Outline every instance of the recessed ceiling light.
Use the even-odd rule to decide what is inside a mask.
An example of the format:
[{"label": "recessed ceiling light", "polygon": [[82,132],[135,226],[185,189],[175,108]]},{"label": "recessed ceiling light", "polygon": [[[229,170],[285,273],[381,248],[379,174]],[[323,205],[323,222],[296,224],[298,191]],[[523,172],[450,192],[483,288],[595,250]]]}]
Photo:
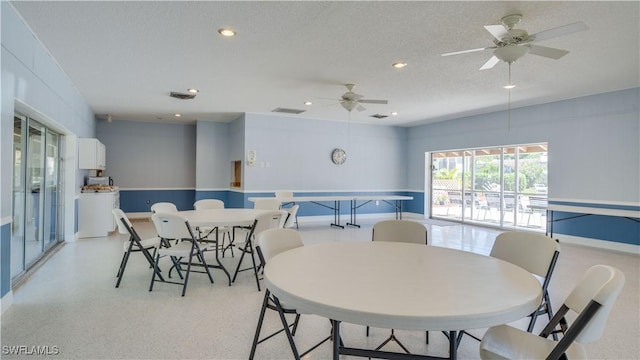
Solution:
[{"label": "recessed ceiling light", "polygon": [[394,116],[398,115],[398,112],[391,112],[391,115]]},{"label": "recessed ceiling light", "polygon": [[197,94],[199,91],[200,90],[193,88],[191,88],[187,90],[190,93]]},{"label": "recessed ceiling light", "polygon": [[222,28],[217,31],[222,35],[226,37],[231,37],[236,35],[236,33],[235,31],[231,29]]},{"label": "recessed ceiling light", "polygon": [[516,85],[510,84],[511,85],[507,85],[503,86],[503,88],[508,89],[512,89],[516,87]]},{"label": "recessed ceiling light", "polygon": [[305,101],[304,104],[308,106],[312,105],[312,102],[310,101]]},{"label": "recessed ceiling light", "polygon": [[173,116],[178,117],[180,117],[183,116],[179,113],[177,113]]},{"label": "recessed ceiling light", "polygon": [[397,62],[391,65],[395,68],[403,68],[407,66],[408,64],[405,62]]}]

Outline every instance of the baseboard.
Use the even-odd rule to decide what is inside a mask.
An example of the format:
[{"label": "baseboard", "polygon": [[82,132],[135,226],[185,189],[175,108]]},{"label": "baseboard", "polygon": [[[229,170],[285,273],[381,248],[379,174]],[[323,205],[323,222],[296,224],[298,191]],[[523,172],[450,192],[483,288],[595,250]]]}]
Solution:
[{"label": "baseboard", "polygon": [[0,317],[13,303],[13,292],[10,290],[8,293],[3,296],[0,300]]}]

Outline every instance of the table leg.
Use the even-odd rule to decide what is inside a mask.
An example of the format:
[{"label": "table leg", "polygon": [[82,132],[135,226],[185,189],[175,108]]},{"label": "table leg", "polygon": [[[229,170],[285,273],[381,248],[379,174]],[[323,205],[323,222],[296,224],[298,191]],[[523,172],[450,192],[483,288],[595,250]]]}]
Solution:
[{"label": "table leg", "polygon": [[339,201],[334,201],[334,209],[333,207],[334,213],[334,222],[330,225],[333,226],[341,228],[344,228],[344,226],[340,225],[340,201],[338,200]]},{"label": "table leg", "polygon": [[339,332],[340,326],[340,321],[335,320],[331,320],[332,324],[333,348],[333,360],[339,360],[340,348],[340,330]]},{"label": "table leg", "polygon": [[360,228],[360,224],[359,226],[356,221],[357,201],[353,198],[350,202],[350,222],[347,223],[348,226],[351,226]]},{"label": "table leg", "polygon": [[226,269],[221,263],[219,257],[219,243],[220,245],[219,238],[219,227],[216,227],[216,235],[215,254],[215,258],[219,268],[222,269],[228,278],[229,282],[229,286],[231,286],[231,277],[229,273]]},{"label": "table leg", "polygon": [[456,331],[450,331],[449,333],[450,347],[449,345],[450,350],[449,359],[452,360],[456,360],[457,358],[457,354],[458,340],[457,336]]}]

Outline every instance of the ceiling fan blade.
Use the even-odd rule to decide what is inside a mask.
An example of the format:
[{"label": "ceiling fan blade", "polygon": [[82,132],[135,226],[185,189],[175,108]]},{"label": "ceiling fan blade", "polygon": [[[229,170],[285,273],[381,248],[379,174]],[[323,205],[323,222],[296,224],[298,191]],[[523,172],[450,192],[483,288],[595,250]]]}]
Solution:
[{"label": "ceiling fan blade", "polygon": [[362,105],[357,105],[359,106],[355,109],[360,112],[367,110],[362,106]]},{"label": "ceiling fan blade", "polygon": [[377,100],[365,99],[361,99],[356,102],[361,103],[378,104],[388,104],[388,100]]},{"label": "ceiling fan blade", "polygon": [[502,41],[507,38],[510,38],[511,36],[507,29],[502,25],[487,25],[483,27],[497,39],[497,40]]},{"label": "ceiling fan blade", "polygon": [[529,53],[536,55],[554,59],[559,59],[565,55],[569,53],[569,51],[565,50],[547,47],[536,45],[524,45],[530,48]]},{"label": "ceiling fan blade", "polygon": [[484,70],[493,68],[500,60],[500,59],[495,56],[492,56],[480,69],[480,70]]},{"label": "ceiling fan blade", "polygon": [[535,42],[544,41],[553,38],[570,34],[577,32],[589,30],[589,27],[581,21],[574,23],[550,29],[542,31],[538,33],[529,36],[530,41],[537,41]]},{"label": "ceiling fan blade", "polygon": [[471,49],[467,50],[452,52],[441,54],[441,56],[449,56],[462,54],[476,52],[483,51],[489,49],[495,49],[496,47],[494,46],[492,47],[488,47]]}]

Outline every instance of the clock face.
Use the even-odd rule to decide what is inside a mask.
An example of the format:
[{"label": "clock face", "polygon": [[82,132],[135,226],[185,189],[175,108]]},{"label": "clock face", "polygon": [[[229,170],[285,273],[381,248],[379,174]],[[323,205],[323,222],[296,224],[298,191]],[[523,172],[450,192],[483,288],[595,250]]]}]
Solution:
[{"label": "clock face", "polygon": [[337,148],[332,151],[331,158],[334,164],[338,165],[343,164],[346,160],[346,153],[343,149]]}]

